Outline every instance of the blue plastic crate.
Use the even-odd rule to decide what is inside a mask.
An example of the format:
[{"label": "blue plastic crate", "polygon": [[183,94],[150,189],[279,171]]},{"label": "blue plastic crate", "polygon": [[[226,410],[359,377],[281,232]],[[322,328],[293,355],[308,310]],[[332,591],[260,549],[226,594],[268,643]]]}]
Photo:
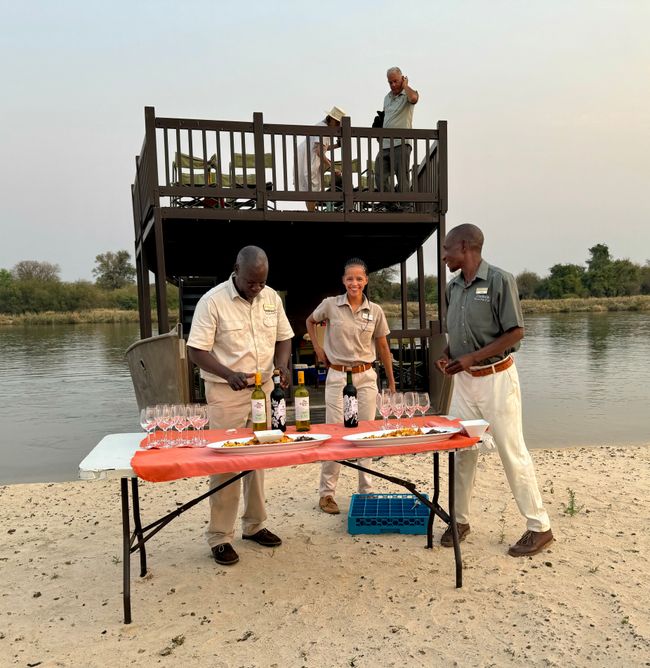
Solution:
[{"label": "blue plastic crate", "polygon": [[[354,494],[351,498],[348,516],[348,533],[353,534],[376,534],[387,533],[426,534],[429,515],[429,508],[420,502],[413,494]],[[422,495],[428,499],[428,495]]]}]

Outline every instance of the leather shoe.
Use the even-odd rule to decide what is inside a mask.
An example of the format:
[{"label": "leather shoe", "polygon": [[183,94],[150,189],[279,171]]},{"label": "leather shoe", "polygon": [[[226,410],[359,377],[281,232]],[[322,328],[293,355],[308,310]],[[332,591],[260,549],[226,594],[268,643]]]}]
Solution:
[{"label": "leather shoe", "polygon": [[242,538],[248,540],[252,540],[265,547],[276,547],[282,544],[282,540],[276,535],[265,528],[251,535],[242,535]]},{"label": "leather shoe", "polygon": [[322,511],[329,514],[339,514],[340,512],[339,508],[333,497],[331,495],[329,496],[321,497],[319,500],[319,506]]},{"label": "leather shoe", "polygon": [[[448,525],[447,529],[446,529],[441,538],[441,545],[445,547],[453,547],[453,534],[451,525]],[[466,536],[470,531],[470,524],[457,523],[456,525],[458,534],[458,538],[459,542],[464,541]]]},{"label": "leather shoe", "polygon": [[543,532],[538,532],[527,530],[516,544],[510,547],[508,551],[509,555],[514,557],[523,556],[530,556],[538,553],[541,551],[555,539],[550,529]]},{"label": "leather shoe", "polygon": [[235,565],[239,560],[239,556],[230,543],[225,543],[212,547],[212,552],[214,559],[218,564],[225,565]]}]

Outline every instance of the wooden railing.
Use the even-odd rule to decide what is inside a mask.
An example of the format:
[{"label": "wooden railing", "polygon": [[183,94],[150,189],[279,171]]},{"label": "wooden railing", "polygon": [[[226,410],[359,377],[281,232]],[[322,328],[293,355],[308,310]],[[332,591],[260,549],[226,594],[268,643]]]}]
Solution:
[{"label": "wooden railing", "polygon": [[[446,122],[440,121],[436,129],[392,129],[352,127],[350,117],[344,117],[340,127],[301,125],[265,124],[261,113],[255,113],[251,122],[164,118],[156,118],[152,106],[145,109],[146,134],[141,153],[136,159],[136,178],[132,188],[135,212],[145,221],[152,207],[204,207],[267,210],[305,210],[304,202],[319,201],[318,211],[341,212],[346,214],[382,212],[399,204],[407,206],[407,212],[429,215],[446,212]],[[306,189],[299,186],[299,171],[312,168],[308,164],[299,164],[299,146],[310,139],[331,145],[325,155],[343,172],[340,184],[331,189],[331,176],[321,164],[320,181],[326,185],[324,191],[314,191],[308,178]],[[374,164],[383,140],[389,144],[388,151],[394,159],[397,145],[407,142],[412,145],[410,156],[400,167],[409,176],[410,188],[405,192],[398,192],[392,178],[384,188],[382,163]],[[331,148],[336,143],[341,149]]]}]

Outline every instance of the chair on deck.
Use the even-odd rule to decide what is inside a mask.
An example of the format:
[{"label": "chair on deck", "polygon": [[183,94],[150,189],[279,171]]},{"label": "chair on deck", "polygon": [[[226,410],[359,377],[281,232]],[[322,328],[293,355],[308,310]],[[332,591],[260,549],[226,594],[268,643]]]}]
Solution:
[{"label": "chair on deck", "polygon": [[[252,190],[256,190],[257,186],[255,172],[255,154],[233,153],[233,160],[229,166],[229,172],[228,179],[233,188],[238,188]],[[256,197],[248,197],[242,197],[226,201],[227,206],[238,209],[251,209],[256,207]],[[270,153],[264,153],[264,170],[273,168],[273,155]],[[273,181],[267,181],[264,188],[268,191],[273,189]],[[275,209],[275,202],[271,202],[267,201],[267,207],[271,209]]]},{"label": "chair on deck", "polygon": [[[217,186],[216,155],[211,156],[208,160],[201,157],[192,156],[176,151],[172,169],[172,181],[175,186]],[[223,206],[223,201],[217,198],[191,195],[172,196],[171,205],[181,207],[200,207],[218,208]],[[230,180],[228,175],[221,175],[223,187],[228,187]]]}]

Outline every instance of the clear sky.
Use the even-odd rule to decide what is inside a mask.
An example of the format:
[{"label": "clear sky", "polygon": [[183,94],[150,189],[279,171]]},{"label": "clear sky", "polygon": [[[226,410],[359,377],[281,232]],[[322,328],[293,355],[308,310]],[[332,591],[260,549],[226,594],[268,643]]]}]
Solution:
[{"label": "clear sky", "polygon": [[440,118],[449,123],[449,227],[466,221],[479,225],[486,235],[485,258],[516,274],[526,269],[545,275],[554,263],[584,263],[595,243],[607,243],[613,256],[642,264],[650,258],[650,2],[646,0],[469,0],[282,2],[245,2],[141,0],[0,2],[0,268],[10,268],[23,258],[59,263],[63,280],[89,279],[97,253],[125,248],[133,254],[133,226],[130,193],[135,160],[144,136],[144,105],[154,106],[158,115],[250,121],[253,111],[262,111],[267,122],[315,124],[333,104],[349,112],[353,125],[370,125],[387,89],[386,68],[399,65],[421,97],[414,116],[414,127],[433,127]]}]

